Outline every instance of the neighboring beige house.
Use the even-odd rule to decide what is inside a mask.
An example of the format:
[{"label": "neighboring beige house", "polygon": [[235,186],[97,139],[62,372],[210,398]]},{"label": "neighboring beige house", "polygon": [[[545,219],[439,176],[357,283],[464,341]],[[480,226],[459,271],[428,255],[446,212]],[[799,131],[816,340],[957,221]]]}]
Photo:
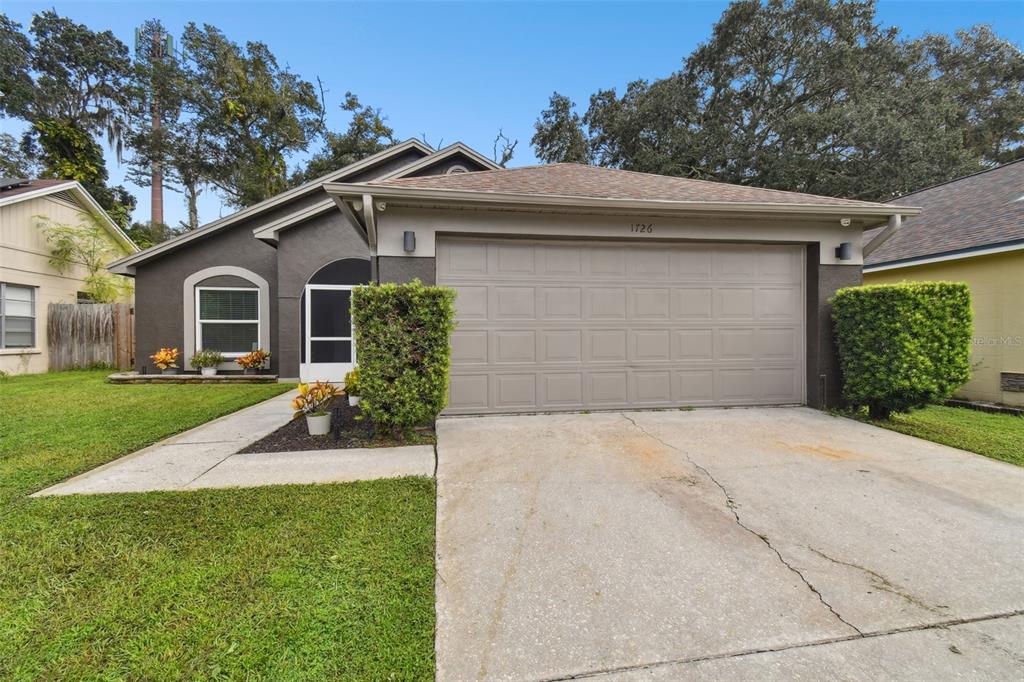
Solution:
[{"label": "neighboring beige house", "polygon": [[14,374],[44,372],[48,370],[47,333],[47,306],[51,303],[74,303],[79,300],[86,274],[85,268],[78,266],[61,273],[49,263],[52,248],[40,223],[42,219],[69,226],[89,225],[95,215],[106,230],[112,248],[119,256],[131,254],[139,250],[126,234],[118,227],[79,183],[65,180],[36,180],[0,179],[0,372]]},{"label": "neighboring beige house", "polygon": [[[972,358],[973,376],[957,393],[958,397],[1017,406],[1024,405],[1024,161],[1018,161],[907,195],[889,203],[922,207],[921,216],[909,218],[899,230],[877,250],[864,255],[864,284],[892,283],[909,280],[963,281],[970,285],[974,315],[974,333]],[[865,233],[866,244],[877,231]]]}]

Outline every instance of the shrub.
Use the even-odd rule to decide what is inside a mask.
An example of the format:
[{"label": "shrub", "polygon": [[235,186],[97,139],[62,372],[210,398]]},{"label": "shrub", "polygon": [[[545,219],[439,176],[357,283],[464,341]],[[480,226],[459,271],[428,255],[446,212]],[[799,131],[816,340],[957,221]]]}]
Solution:
[{"label": "shrub", "polygon": [[158,352],[150,356],[150,358],[158,368],[162,370],[177,367],[177,360],[179,356],[179,352],[177,348],[160,348]]},{"label": "shrub", "polygon": [[855,407],[866,406],[873,418],[888,418],[892,412],[904,412],[946,399],[970,377],[969,359],[972,329],[972,318],[969,287],[963,283],[935,282],[907,282],[899,284],[862,286],[839,290],[831,300],[841,367],[844,381],[843,397]]},{"label": "shrub", "polygon": [[189,361],[194,367],[203,368],[216,367],[224,361],[223,354],[215,350],[202,350],[195,353]]},{"label": "shrub", "polygon": [[360,372],[358,380],[362,411],[380,428],[394,433],[431,422],[446,405],[451,333],[454,327],[454,291],[443,287],[426,286],[417,280],[408,284],[383,284],[357,288],[353,291],[352,312]]},{"label": "shrub", "polygon": [[236,359],[236,363],[244,369],[258,369],[262,368],[271,356],[270,352],[261,349],[257,349]]},{"label": "shrub", "polygon": [[319,416],[327,414],[330,407],[341,392],[333,384],[317,381],[311,384],[301,383],[297,387],[298,394],[291,404],[294,411],[292,419],[297,419],[303,416]]}]

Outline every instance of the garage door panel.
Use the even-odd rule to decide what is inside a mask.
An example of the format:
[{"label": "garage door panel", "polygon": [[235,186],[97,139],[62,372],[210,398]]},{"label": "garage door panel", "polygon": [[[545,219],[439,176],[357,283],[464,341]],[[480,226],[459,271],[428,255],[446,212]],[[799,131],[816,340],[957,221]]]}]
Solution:
[{"label": "garage door panel", "polygon": [[527,408],[535,409],[537,404],[536,373],[498,373],[493,376],[494,395],[492,403],[498,408],[510,410],[514,409]]},{"label": "garage door panel", "polygon": [[673,346],[671,359],[682,361],[710,361],[714,359],[714,339],[715,331],[710,328],[696,328],[694,329],[677,329],[673,331]]},{"label": "garage door panel", "polygon": [[586,334],[589,340],[589,351],[587,358],[589,362],[622,363],[627,362],[627,331],[623,329],[602,329],[600,330],[587,330]]},{"label": "garage door panel", "polygon": [[666,288],[638,288],[631,288],[631,305],[629,313],[630,320],[666,320],[670,318],[670,290]]},{"label": "garage door panel", "polygon": [[456,329],[453,333],[451,339],[451,364],[459,365],[488,364],[490,355],[488,351],[489,341],[489,332],[482,330],[476,330]]},{"label": "garage door panel", "polygon": [[565,330],[541,330],[540,335],[540,352],[539,363],[572,363],[581,362],[583,358],[583,350],[582,331],[578,329],[569,329]]},{"label": "garage door panel", "polygon": [[456,288],[457,328],[452,337],[452,375],[448,413],[511,412],[582,409],[612,409],[639,406],[772,404],[803,402],[803,254],[800,247],[729,244],[664,244],[635,246],[441,238],[438,243],[438,282]]},{"label": "garage door panel", "polygon": [[536,344],[536,332],[532,330],[495,330],[490,333],[493,340],[493,350],[492,355],[494,364],[510,364],[533,363],[537,361]]},{"label": "garage door panel", "polygon": [[541,408],[580,408],[584,406],[583,389],[583,375],[580,371],[573,373],[544,373],[541,377]]},{"label": "garage door panel", "polygon": [[539,319],[546,320],[577,320],[583,318],[583,290],[579,287],[540,287],[540,296]]},{"label": "garage door panel", "polygon": [[673,308],[672,317],[676,319],[701,319],[710,320],[714,317],[713,304],[713,290],[709,288],[674,288],[673,293]]}]

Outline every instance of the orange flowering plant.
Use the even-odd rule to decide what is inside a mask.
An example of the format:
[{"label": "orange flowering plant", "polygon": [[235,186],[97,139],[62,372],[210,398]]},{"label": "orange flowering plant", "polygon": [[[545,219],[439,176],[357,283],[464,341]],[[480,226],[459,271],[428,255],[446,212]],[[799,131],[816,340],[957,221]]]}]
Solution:
[{"label": "orange flowering plant", "polygon": [[257,349],[236,359],[237,364],[246,369],[257,369],[263,367],[266,362],[270,359],[271,355],[269,352],[261,349]]},{"label": "orange flowering plant", "polygon": [[150,358],[158,368],[162,370],[177,367],[176,363],[179,356],[179,352],[177,348],[161,348],[158,352],[150,356]]},{"label": "orange flowering plant", "polygon": [[292,401],[291,406],[295,410],[293,418],[297,419],[302,416],[317,416],[326,414],[330,406],[341,393],[333,384],[317,381],[311,384],[301,382],[297,388],[299,395]]}]

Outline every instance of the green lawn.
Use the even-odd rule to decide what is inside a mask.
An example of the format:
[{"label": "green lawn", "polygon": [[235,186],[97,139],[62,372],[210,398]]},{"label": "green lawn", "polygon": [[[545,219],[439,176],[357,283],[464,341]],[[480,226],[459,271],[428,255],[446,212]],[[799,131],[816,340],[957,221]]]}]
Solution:
[{"label": "green lawn", "polygon": [[1011,415],[994,414],[963,408],[940,406],[931,406],[906,414],[893,414],[891,421],[870,420],[875,425],[928,440],[977,453],[992,458],[1024,466],[1024,418]]},{"label": "green lawn", "polygon": [[103,382],[103,372],[69,372],[0,381],[0,679],[156,679],[165,680],[232,679],[298,680],[431,679],[433,672],[433,548],[434,490],[432,480],[414,478],[351,484],[30,499],[27,494],[164,437],[288,389],[277,385],[213,386],[113,386]]}]

